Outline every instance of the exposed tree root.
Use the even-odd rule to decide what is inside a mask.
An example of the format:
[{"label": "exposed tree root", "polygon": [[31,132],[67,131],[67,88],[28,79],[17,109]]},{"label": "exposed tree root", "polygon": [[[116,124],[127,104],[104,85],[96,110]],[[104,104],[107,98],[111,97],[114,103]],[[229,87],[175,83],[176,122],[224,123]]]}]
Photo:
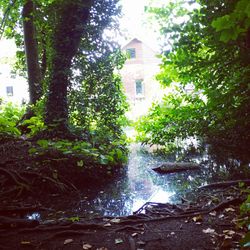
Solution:
[{"label": "exposed tree root", "polygon": [[[234,205],[239,204],[243,202],[243,198],[239,197],[235,198],[230,200],[224,201],[213,207],[209,209],[205,210],[198,210],[189,211],[177,214],[171,215],[161,216],[163,217],[152,218],[136,220],[126,219],[121,221],[119,224],[127,225],[134,224],[143,223],[147,222],[164,220],[181,218],[192,217],[204,214],[208,214],[213,211],[217,211],[225,208],[231,205]],[[160,206],[165,204],[159,203],[159,204]],[[153,204],[158,204],[156,203],[155,203]]]},{"label": "exposed tree root", "polygon": [[17,214],[19,213],[23,213],[39,211],[55,211],[52,209],[39,206],[26,206],[22,207],[14,206],[10,206],[8,207],[0,207],[0,214],[17,213]]},{"label": "exposed tree root", "polygon": [[2,167],[0,167],[0,174],[4,175],[10,179],[10,181],[17,185],[18,186],[22,186],[26,188],[27,190],[29,187],[29,185],[27,180],[22,177],[16,172],[12,170],[8,170]]},{"label": "exposed tree root", "polygon": [[0,228],[4,229],[15,228],[32,228],[33,231],[33,228],[39,225],[39,222],[36,220],[19,219],[13,218],[2,216],[0,216]]},{"label": "exposed tree root", "polygon": [[73,235],[86,235],[93,234],[93,232],[86,232],[78,230],[65,230],[57,232],[56,232],[52,234],[44,240],[47,240],[45,241],[50,240],[54,238],[64,236],[68,236],[66,237]]},{"label": "exposed tree root", "polygon": [[45,180],[51,183],[55,186],[60,190],[63,191],[70,190],[69,186],[64,183],[63,183],[56,179],[56,180],[52,178],[48,177],[36,172],[26,171],[21,172],[26,175],[29,175],[37,177],[40,179]]},{"label": "exposed tree root", "polygon": [[244,183],[248,185],[250,185],[250,179],[246,179],[244,180],[239,180],[231,181],[219,182],[208,184],[209,185],[200,186],[199,189],[210,188],[223,188],[231,186],[238,185],[240,183]]},{"label": "exposed tree root", "polygon": [[[125,226],[115,229],[114,232],[125,231],[141,231],[144,229],[141,227],[132,226],[126,225],[128,226]],[[142,224],[141,225],[142,227]]]},{"label": "exposed tree root", "polygon": [[35,232],[33,231],[40,232],[59,231],[64,230],[108,230],[107,228],[102,225],[97,224],[93,223],[89,224],[81,223],[72,223],[72,224],[64,226],[49,226],[43,225],[37,226],[37,227],[32,229],[28,228],[25,228],[19,231],[20,232]]}]

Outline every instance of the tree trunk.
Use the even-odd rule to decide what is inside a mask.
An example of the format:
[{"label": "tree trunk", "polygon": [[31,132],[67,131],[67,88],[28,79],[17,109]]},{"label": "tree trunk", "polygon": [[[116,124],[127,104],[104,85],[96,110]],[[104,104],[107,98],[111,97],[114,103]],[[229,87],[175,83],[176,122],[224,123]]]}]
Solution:
[{"label": "tree trunk", "polygon": [[27,68],[30,99],[30,104],[34,104],[40,99],[42,95],[41,74],[39,65],[38,52],[38,47],[36,37],[36,32],[34,22],[34,4],[32,0],[27,0],[23,7],[22,15],[23,19],[24,40],[26,57]]},{"label": "tree trunk", "polygon": [[60,5],[58,12],[58,20],[55,29],[53,43],[53,55],[50,76],[49,89],[46,106],[45,122],[49,129],[53,128],[59,134],[67,129],[68,121],[68,114],[67,91],[69,84],[69,79],[72,59],[77,52],[83,32],[89,13],[89,9],[91,5],[89,0],[75,0],[73,1],[65,0]]}]

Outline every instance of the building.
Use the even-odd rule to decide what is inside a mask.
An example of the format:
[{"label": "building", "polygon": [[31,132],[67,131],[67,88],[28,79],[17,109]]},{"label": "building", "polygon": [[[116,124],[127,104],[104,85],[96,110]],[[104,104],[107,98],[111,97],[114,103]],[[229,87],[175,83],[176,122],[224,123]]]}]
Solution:
[{"label": "building", "polygon": [[2,99],[7,102],[12,102],[18,104],[25,102],[27,103],[29,99],[28,88],[27,80],[24,78],[15,74],[12,72],[13,66],[15,62],[15,57],[16,49],[15,44],[13,40],[8,40],[2,39],[4,40],[0,40],[0,94],[0,99]]},{"label": "building", "polygon": [[127,53],[128,57],[123,68],[120,72],[124,86],[126,95],[131,108],[130,113],[129,111],[128,115],[130,119],[135,119],[144,114],[155,100],[160,100],[163,95],[163,90],[160,86],[160,84],[156,81],[155,76],[159,71],[160,59],[156,57],[156,52],[139,39],[135,38],[122,47],[123,51]]}]

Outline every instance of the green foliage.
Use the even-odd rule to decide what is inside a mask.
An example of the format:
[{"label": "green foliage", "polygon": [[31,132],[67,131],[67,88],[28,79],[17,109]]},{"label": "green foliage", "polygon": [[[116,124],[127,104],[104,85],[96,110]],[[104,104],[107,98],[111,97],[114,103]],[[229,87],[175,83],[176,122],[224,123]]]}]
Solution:
[{"label": "green foliage", "polygon": [[6,134],[18,136],[20,135],[20,131],[16,128],[16,124],[19,119],[21,118],[24,113],[24,107],[20,107],[11,103],[0,104],[0,133],[2,134]]},{"label": "green foliage", "polygon": [[[121,141],[114,141],[108,145],[102,146],[94,146],[90,143],[85,141],[74,141],[74,142],[66,140],[55,141],[42,139],[37,141],[37,146],[33,147],[28,150],[31,155],[43,155],[55,151],[59,152],[66,156],[73,156],[78,157],[84,160],[77,161],[77,167],[81,168],[87,165],[91,162],[104,165],[108,165],[107,168],[120,164],[127,162],[127,149],[125,144]],[[87,161],[85,165],[84,159]]]},{"label": "green foliage", "polygon": [[41,100],[37,101],[38,102],[34,105],[30,105],[29,108],[33,113],[34,114],[31,118],[27,119],[26,119],[21,123],[22,125],[27,126],[29,132],[25,134],[27,135],[25,136],[31,137],[38,133],[46,128],[43,117],[44,117],[44,109],[45,101],[43,97]]},{"label": "green foliage", "polygon": [[217,32],[221,32],[220,36],[220,40],[226,43],[231,40],[235,40],[242,34],[244,35],[248,30],[250,26],[250,2],[247,0],[239,0],[241,1],[237,1],[237,3],[234,8],[232,12],[225,15],[221,17],[219,17],[212,21],[212,26],[215,28]]},{"label": "green foliage", "polygon": [[[88,151],[91,157],[94,157],[92,149],[103,147],[102,151],[106,151],[110,153],[100,152],[103,156],[98,160],[104,163],[123,161],[125,149],[124,135],[122,131],[122,126],[127,122],[124,114],[127,109],[126,99],[124,94],[120,77],[115,70],[121,68],[125,60],[124,56],[120,52],[119,45],[114,41],[110,31],[118,30],[118,18],[120,14],[119,0],[94,0],[90,12],[90,16],[87,23],[84,28],[84,33],[81,41],[79,50],[72,61],[72,68],[67,73],[70,77],[71,84],[68,88],[68,102],[69,106],[64,109],[69,111],[69,125],[72,131],[82,137],[86,137],[86,141],[91,144],[90,149],[83,145],[79,145]],[[36,39],[38,43],[38,51],[43,80],[42,81],[45,96],[48,96],[48,87],[51,73],[52,63],[52,59],[54,55],[53,46],[55,29],[58,22],[58,12],[63,2],[39,0],[35,0],[36,9],[33,14],[36,31]],[[25,74],[26,70],[22,23],[21,13],[25,0],[15,1],[11,2],[4,0],[0,7],[0,12],[4,13],[5,18],[2,21],[2,27],[5,37],[10,38],[14,38],[18,48],[17,55],[17,68]],[[45,100],[40,100],[32,109],[35,115],[29,119],[23,121],[21,125],[26,126],[29,131],[26,135],[30,137],[45,129],[44,122],[44,118]],[[71,150],[64,145],[65,152]],[[44,150],[45,145],[39,146]],[[53,145],[53,147],[58,147],[58,145]]]},{"label": "green foliage", "polygon": [[243,192],[248,193],[247,199],[243,202],[240,208],[241,217],[243,218],[242,222],[240,224],[241,228],[242,226],[246,226],[248,229],[248,231],[244,237],[241,241],[241,245],[244,247],[249,247],[250,245],[250,216],[249,218],[250,210],[250,190],[248,189],[243,189],[242,193]]},{"label": "green foliage", "polygon": [[[199,135],[199,127],[201,124],[197,125],[197,120],[203,118],[203,111],[205,104],[203,100],[199,96],[197,93],[192,95],[185,94],[185,93],[178,92],[176,93],[172,93],[164,96],[162,102],[158,104],[154,104],[146,116],[141,117],[136,124],[136,128],[138,133],[137,140],[141,141],[148,144],[157,144],[165,146],[170,142],[174,142],[176,137],[184,139],[190,136],[195,136]],[[208,122],[204,120],[203,123],[203,127]]]},{"label": "green foliage", "polygon": [[[231,145],[236,145],[242,149],[247,149],[247,145],[250,138],[248,133],[250,124],[249,108],[250,56],[248,13],[249,5],[248,1],[239,0],[230,2],[214,0],[208,1],[197,1],[198,5],[193,6],[193,10],[181,1],[173,2],[162,8],[147,8],[155,16],[161,27],[161,33],[164,40],[162,57],[161,71],[157,78],[164,86],[172,86],[178,84],[180,92],[164,98],[161,104],[155,105],[150,111],[148,117],[142,119],[141,125],[137,126],[140,132],[145,130],[146,137],[145,141],[164,144],[164,140],[171,140],[175,137],[185,137],[189,135],[205,135],[211,138],[219,138]],[[191,85],[194,90],[188,97],[182,91]],[[233,37],[223,38],[223,31],[229,31]],[[237,30],[239,25],[245,26],[236,35],[231,30]],[[237,22],[231,22],[232,15],[237,17]],[[214,27],[219,31],[217,33]]]},{"label": "green foliage", "polygon": [[[78,53],[74,61],[73,70],[79,73],[76,75],[72,74],[72,83],[73,83],[69,97],[70,123],[79,130],[87,134],[87,139],[94,145],[108,145],[113,141],[121,141],[123,136],[122,126],[126,123],[125,113],[128,107],[124,93],[120,76],[116,73],[116,69],[121,68],[125,61],[125,57],[121,53],[119,46],[112,38],[107,35],[103,35],[104,29],[112,30],[118,27],[117,21],[120,11],[117,5],[117,1],[112,0],[106,1],[96,1],[91,10],[90,19],[85,30],[84,36],[89,39],[83,39],[80,46],[82,48],[81,53]],[[93,41],[90,44],[89,40]]]}]

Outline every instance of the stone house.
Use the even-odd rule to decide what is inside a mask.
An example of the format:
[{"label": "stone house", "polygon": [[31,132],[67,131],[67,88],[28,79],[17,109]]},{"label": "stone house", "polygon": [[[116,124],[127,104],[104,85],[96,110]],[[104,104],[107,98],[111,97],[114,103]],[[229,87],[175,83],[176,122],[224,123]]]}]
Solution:
[{"label": "stone house", "polygon": [[159,71],[160,59],[156,57],[156,52],[143,42],[136,38],[135,38],[122,47],[122,51],[127,52],[128,58],[123,68],[120,72],[124,86],[126,95],[131,108],[128,117],[132,119],[136,118],[141,115],[144,114],[151,105],[153,101],[159,100],[162,96],[163,91],[160,86],[158,82],[156,81],[155,76]]}]

